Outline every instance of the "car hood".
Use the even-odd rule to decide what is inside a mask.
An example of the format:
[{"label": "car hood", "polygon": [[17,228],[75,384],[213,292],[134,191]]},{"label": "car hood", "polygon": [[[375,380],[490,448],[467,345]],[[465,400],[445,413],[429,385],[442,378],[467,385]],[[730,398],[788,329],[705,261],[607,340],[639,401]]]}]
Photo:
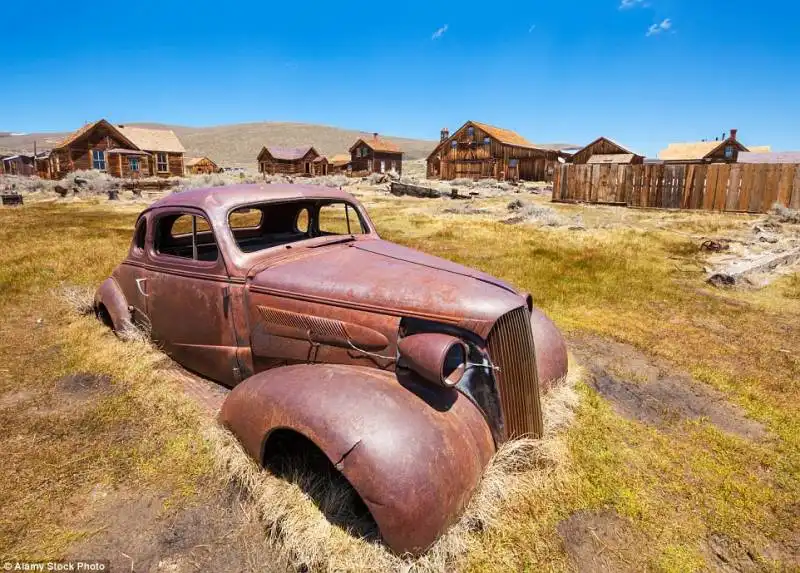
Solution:
[{"label": "car hood", "polygon": [[400,316],[408,316],[458,324],[483,336],[487,335],[495,320],[507,312],[526,304],[525,298],[507,283],[479,271],[379,239],[360,239],[348,243],[322,246],[288,253],[279,260],[273,259],[251,270],[251,289],[276,295]]}]

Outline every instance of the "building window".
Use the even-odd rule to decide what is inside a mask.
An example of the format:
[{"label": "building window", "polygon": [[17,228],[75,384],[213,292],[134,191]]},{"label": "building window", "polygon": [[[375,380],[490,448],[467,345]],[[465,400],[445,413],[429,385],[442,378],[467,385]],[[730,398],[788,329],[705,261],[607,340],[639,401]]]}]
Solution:
[{"label": "building window", "polygon": [[483,141],[484,145],[489,145],[491,142],[491,138],[487,136],[486,136]]},{"label": "building window", "polygon": [[725,151],[725,158],[728,159],[732,159],[734,154],[734,147],[729,145],[730,146],[726,146]]},{"label": "building window", "polygon": [[473,137],[474,135],[474,127],[470,126],[467,130],[467,133],[469,137]]},{"label": "building window", "polygon": [[92,150],[92,168],[97,170],[104,171],[106,170],[105,154],[103,150]]},{"label": "building window", "polygon": [[131,172],[138,172],[139,170],[139,158],[137,157],[129,157],[129,167]]},{"label": "building window", "polygon": [[457,141],[456,140],[452,140],[451,142],[451,146],[452,148],[456,148],[458,145]]},{"label": "building window", "polygon": [[157,163],[157,172],[168,172],[168,166],[167,153],[161,152],[156,153]]}]

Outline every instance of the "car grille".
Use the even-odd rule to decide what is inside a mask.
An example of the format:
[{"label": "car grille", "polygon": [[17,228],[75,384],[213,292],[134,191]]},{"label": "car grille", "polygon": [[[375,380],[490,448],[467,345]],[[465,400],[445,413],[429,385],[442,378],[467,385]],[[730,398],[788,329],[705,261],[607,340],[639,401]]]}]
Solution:
[{"label": "car grille", "polygon": [[529,435],[541,437],[543,430],[543,424],[533,337],[529,313],[526,308],[522,307],[502,316],[495,324],[488,338],[488,348],[491,359],[500,370],[495,372],[505,424],[505,430],[507,438]]}]

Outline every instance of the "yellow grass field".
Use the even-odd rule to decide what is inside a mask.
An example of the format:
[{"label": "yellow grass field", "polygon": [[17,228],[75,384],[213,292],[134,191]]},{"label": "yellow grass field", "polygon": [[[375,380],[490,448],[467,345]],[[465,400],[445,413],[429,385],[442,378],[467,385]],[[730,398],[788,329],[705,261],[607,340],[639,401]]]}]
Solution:
[{"label": "yellow grass field", "polygon": [[[586,228],[501,223],[495,215],[505,210],[510,197],[472,201],[476,214],[447,212],[456,201],[394,198],[381,192],[359,191],[383,238],[487,271],[533,293],[534,300],[567,334],[574,361],[584,366],[573,420],[558,436],[559,450],[545,467],[528,468],[484,530],[468,532],[462,550],[437,563],[387,561],[391,566],[475,571],[800,571],[800,277],[788,273],[761,290],[721,290],[705,284],[699,238],[746,232],[758,219],[746,216],[625,210],[605,207],[551,206],[564,221],[580,216]],[[92,317],[78,312],[91,291],[126,254],[140,203],[89,200],[44,202],[0,210],[0,446],[5,464],[0,480],[0,560],[94,557],[137,570],[291,570],[299,560],[282,546],[276,528],[267,529],[251,495],[230,483],[219,463],[220,445],[209,434],[210,420],[177,383],[173,364],[143,341],[121,342]],[[359,569],[358,552],[347,558],[318,557],[311,569]]]}]

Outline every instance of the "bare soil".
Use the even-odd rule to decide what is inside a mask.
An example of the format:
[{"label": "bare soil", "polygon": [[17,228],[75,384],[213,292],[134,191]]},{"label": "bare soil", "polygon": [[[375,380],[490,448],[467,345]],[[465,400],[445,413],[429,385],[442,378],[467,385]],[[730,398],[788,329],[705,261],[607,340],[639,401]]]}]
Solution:
[{"label": "bare soil", "polygon": [[704,550],[709,566],[715,571],[722,573],[755,573],[767,570],[764,564],[759,561],[756,553],[738,540],[721,533],[713,533],[708,537]]},{"label": "bare soil", "polygon": [[624,557],[629,551],[630,546],[642,543],[631,524],[612,510],[607,509],[598,511],[579,511],[557,525],[557,529],[570,560],[578,572],[617,572],[635,571],[639,569]]},{"label": "bare soil", "polygon": [[594,389],[611,402],[615,410],[624,417],[659,427],[666,427],[681,421],[705,418],[721,430],[748,439],[762,439],[766,434],[766,430],[762,424],[747,417],[743,409],[727,401],[724,394],[694,379],[667,362],[650,356],[630,345],[589,335],[571,339],[570,348],[590,372],[590,383]]}]

